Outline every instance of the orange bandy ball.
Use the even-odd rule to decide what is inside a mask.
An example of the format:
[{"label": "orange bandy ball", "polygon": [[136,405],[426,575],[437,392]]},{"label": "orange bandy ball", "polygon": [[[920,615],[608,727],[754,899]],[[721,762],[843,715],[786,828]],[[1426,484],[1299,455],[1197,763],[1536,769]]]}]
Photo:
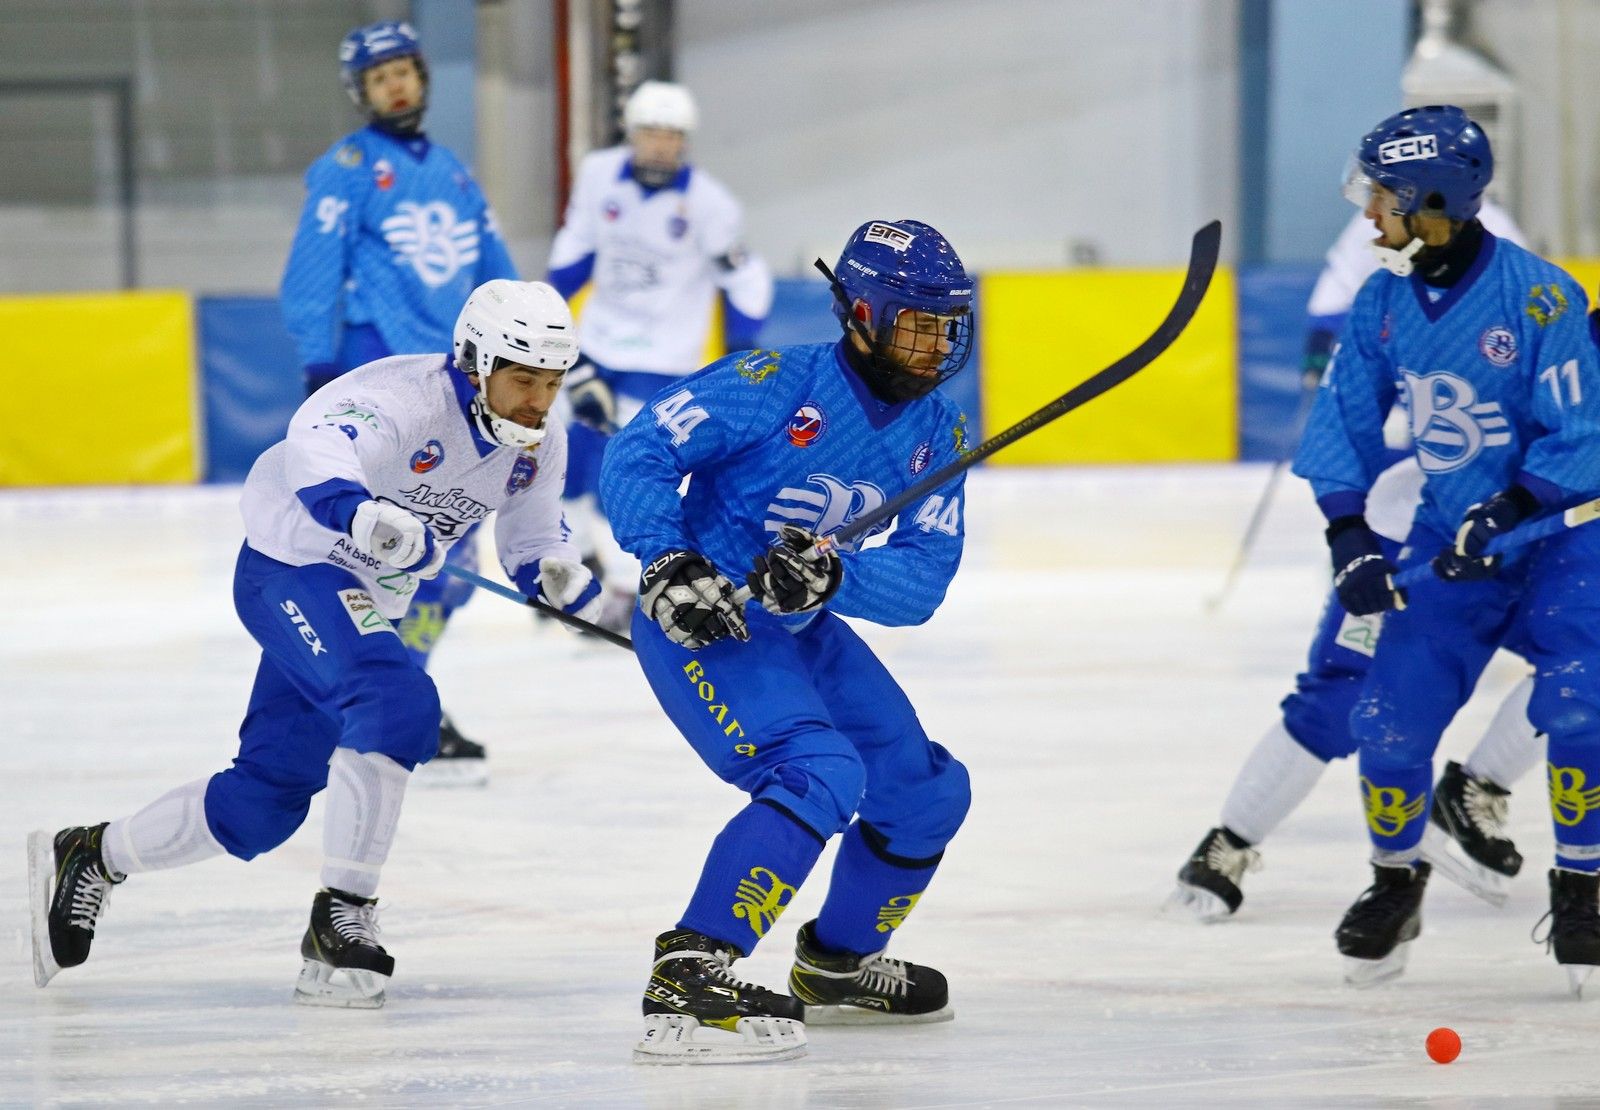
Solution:
[{"label": "orange bandy ball", "polygon": [[1446,1064],[1455,1060],[1461,1051],[1461,1039],[1454,1030],[1446,1027],[1439,1027],[1430,1032],[1426,1040],[1426,1052],[1435,1063]]}]

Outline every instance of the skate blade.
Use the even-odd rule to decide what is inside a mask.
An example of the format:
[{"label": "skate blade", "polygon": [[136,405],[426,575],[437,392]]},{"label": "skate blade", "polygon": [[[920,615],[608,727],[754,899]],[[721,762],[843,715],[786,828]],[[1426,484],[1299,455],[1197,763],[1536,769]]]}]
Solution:
[{"label": "skate blade", "polygon": [[1399,943],[1390,954],[1377,960],[1345,956],[1345,982],[1353,988],[1364,989],[1398,978],[1405,969],[1411,941]]},{"label": "skate blade", "polygon": [[745,1017],[737,1020],[735,1033],[702,1026],[698,1020],[686,1015],[656,1014],[647,1016],[645,1036],[633,1048],[634,1063],[654,1065],[759,1063],[799,1058],[807,1054],[806,1026],[801,1022],[777,1017]]},{"label": "skate blade", "polygon": [[317,960],[305,959],[295,989],[294,1001],[300,1004],[340,1008],[377,1009],[382,1007],[386,1000],[385,991],[388,977],[370,970],[336,968]]},{"label": "skate blade", "polygon": [[1472,860],[1461,851],[1456,841],[1446,832],[1430,821],[1426,828],[1422,844],[1422,855],[1439,874],[1497,908],[1505,906],[1509,896],[1509,878]]},{"label": "skate blade", "polygon": [[449,788],[482,787],[487,785],[488,775],[487,759],[451,759],[432,761],[416,766],[409,781],[415,786],[427,788]]},{"label": "skate blade", "polygon": [[1212,892],[1179,882],[1162,907],[1164,914],[1182,910],[1197,921],[1207,924],[1221,923],[1232,919],[1233,912],[1224,900]]},{"label": "skate blade", "polygon": [[61,969],[54,958],[50,943],[48,918],[51,896],[50,886],[55,869],[53,837],[49,832],[39,830],[28,834],[28,851],[29,896],[32,921],[32,948],[34,980],[37,987],[43,988]]},{"label": "skate blade", "polygon": [[878,1026],[934,1023],[952,1021],[955,1016],[953,1009],[947,1006],[935,1011],[919,1014],[895,1014],[849,1005],[808,1005],[805,1009],[807,1025],[828,1026]]},{"label": "skate blade", "polygon": [[1561,965],[1566,974],[1569,988],[1574,998],[1582,999],[1584,986],[1591,975],[1596,969],[1595,965],[1573,964]]}]

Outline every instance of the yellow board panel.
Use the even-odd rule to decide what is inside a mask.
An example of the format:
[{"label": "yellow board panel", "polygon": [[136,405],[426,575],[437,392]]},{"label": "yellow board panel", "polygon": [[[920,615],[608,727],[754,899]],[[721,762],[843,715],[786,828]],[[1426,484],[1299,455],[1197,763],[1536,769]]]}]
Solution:
[{"label": "yellow board panel", "polygon": [[83,294],[0,298],[0,382],[0,487],[191,482],[199,479],[195,411],[193,314],[189,297],[180,292],[140,292],[119,294]]},{"label": "yellow board panel", "polygon": [[[1016,422],[1132,350],[1158,325],[1180,290],[1182,269],[983,274],[981,279],[979,323],[983,425],[990,435]],[[992,461],[1001,464],[1164,462],[1233,460],[1237,452],[1237,378],[1235,289],[1232,270],[1220,266],[1196,318],[1171,348],[1131,380],[998,453]]]},{"label": "yellow board panel", "polygon": [[1588,299],[1590,309],[1596,308],[1596,292],[1600,285],[1600,261],[1592,258],[1558,258],[1552,260],[1559,266],[1568,272],[1583,288]]}]

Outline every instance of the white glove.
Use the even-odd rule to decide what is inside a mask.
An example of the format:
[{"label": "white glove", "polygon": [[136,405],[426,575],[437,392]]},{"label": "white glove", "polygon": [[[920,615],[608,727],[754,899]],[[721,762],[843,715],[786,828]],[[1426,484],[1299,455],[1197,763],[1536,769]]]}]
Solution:
[{"label": "white glove", "polygon": [[375,500],[368,500],[359,505],[352,519],[350,533],[352,540],[362,550],[390,566],[413,574],[421,578],[431,578],[437,575],[444,561],[446,552],[443,546],[436,544],[425,524],[411,513],[395,505]]},{"label": "white glove", "polygon": [[538,569],[539,592],[546,603],[590,624],[598,620],[603,604],[603,597],[590,570],[580,563],[551,557],[539,560]]}]

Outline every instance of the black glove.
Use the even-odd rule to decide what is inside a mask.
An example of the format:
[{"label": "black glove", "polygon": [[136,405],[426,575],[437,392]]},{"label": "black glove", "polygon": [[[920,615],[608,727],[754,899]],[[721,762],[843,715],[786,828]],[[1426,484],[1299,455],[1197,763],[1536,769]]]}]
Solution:
[{"label": "black glove", "polygon": [[1378,538],[1360,514],[1337,517],[1328,524],[1325,534],[1331,553],[1335,588],[1341,604],[1351,614],[1361,616],[1379,613],[1392,609],[1405,609],[1406,592],[1394,585],[1395,567],[1383,554]]},{"label": "black glove", "polygon": [[778,615],[806,612],[820,607],[839,589],[843,574],[841,561],[832,550],[813,560],[804,556],[816,544],[818,537],[806,530],[794,525],[782,525],[779,531],[779,543],[757,558],[746,580],[751,592],[769,612]]},{"label": "black glove", "polygon": [[595,364],[581,360],[566,373],[563,383],[575,418],[604,435],[613,435],[617,432],[615,395],[610,385],[598,376]]},{"label": "black glove", "polygon": [[734,600],[735,587],[700,554],[685,550],[663,552],[643,568],[639,585],[640,605],[644,612],[657,622],[670,640],[690,650],[696,650],[730,635],[740,641],[748,641],[749,634],[740,604]]},{"label": "black glove", "polygon": [[1435,574],[1448,581],[1465,581],[1486,579],[1494,575],[1502,562],[1499,554],[1485,557],[1483,553],[1490,540],[1511,530],[1519,523],[1538,511],[1540,506],[1536,497],[1523,486],[1513,486],[1468,509],[1458,530],[1454,547],[1441,552],[1431,563]]}]

